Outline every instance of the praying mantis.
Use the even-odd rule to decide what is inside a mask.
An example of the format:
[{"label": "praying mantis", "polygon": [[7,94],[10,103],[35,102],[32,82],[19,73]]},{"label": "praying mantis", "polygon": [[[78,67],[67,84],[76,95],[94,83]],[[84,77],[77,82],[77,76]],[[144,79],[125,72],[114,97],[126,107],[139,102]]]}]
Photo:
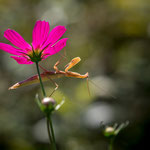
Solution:
[{"label": "praying mantis", "polygon": [[[50,96],[58,89],[58,84],[52,80],[54,79],[64,77],[69,77],[80,78],[82,79],[87,78],[87,80],[89,76],[88,72],[83,75],[80,74],[76,72],[68,71],[82,60],[81,59],[80,57],[76,57],[74,58],[65,66],[65,70],[63,71],[58,69],[58,65],[60,64],[60,60],[59,60],[55,63],[54,67],[53,67],[55,71],[49,71],[45,70],[42,66],[41,68],[45,71],[42,73],[41,72],[41,77],[43,82],[50,80],[51,80],[54,85],[56,86],[54,90],[53,91]],[[27,79],[17,83],[10,87],[9,90],[16,89],[23,86],[30,85],[35,83],[39,83],[39,79],[38,75],[35,75]]]}]

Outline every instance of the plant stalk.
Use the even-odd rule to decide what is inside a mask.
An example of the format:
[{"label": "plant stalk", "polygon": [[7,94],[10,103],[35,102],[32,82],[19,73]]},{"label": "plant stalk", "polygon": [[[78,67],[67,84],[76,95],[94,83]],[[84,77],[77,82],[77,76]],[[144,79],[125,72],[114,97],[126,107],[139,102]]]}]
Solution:
[{"label": "plant stalk", "polygon": [[39,78],[41,87],[43,94],[44,97],[46,97],[46,94],[43,84],[40,73],[38,62],[36,62],[36,66]]},{"label": "plant stalk", "polygon": [[[56,150],[56,145],[54,133],[53,126],[51,118],[50,114],[51,116],[51,113],[47,113],[47,117],[46,115],[47,119],[47,126],[48,134],[50,142],[52,145],[52,149],[55,150]],[[46,97],[46,94],[43,84],[40,73],[38,62],[36,62],[36,66],[39,78],[41,87],[43,94],[44,97]]]},{"label": "plant stalk", "polygon": [[50,143],[52,144],[52,139],[50,129],[48,115],[47,117],[47,128],[49,139]]},{"label": "plant stalk", "polygon": [[50,113],[47,117],[47,118],[49,122],[50,129],[52,141],[52,145],[54,150],[58,149],[56,148],[56,144],[54,132],[53,126],[51,118],[51,114]]},{"label": "plant stalk", "polygon": [[113,150],[113,148],[114,138],[111,138],[109,143],[109,147],[108,150]]}]

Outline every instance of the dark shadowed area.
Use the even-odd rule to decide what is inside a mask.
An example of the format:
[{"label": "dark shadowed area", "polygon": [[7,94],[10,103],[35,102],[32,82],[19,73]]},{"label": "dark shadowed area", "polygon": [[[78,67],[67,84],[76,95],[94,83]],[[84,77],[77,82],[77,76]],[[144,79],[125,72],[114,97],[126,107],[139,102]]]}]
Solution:
[{"label": "dark shadowed area", "polygon": [[[89,85],[91,96],[89,95],[86,83],[86,79],[62,78],[55,80],[60,88],[53,94],[53,98],[59,103],[63,99],[65,99],[65,103],[58,111],[53,114],[53,120],[58,150],[107,150],[109,141],[103,134],[104,126],[111,126],[116,123],[120,124],[129,121],[129,125],[118,134],[114,142],[114,150],[125,150],[144,149],[144,147],[149,146],[150,120],[150,39],[150,0],[53,0],[0,0],[0,42],[11,44],[3,35],[4,31],[9,28],[13,29],[21,34],[28,43],[32,43],[32,32],[34,25],[37,20],[44,20],[49,21],[52,30],[56,25],[66,25],[67,31],[63,37],[69,37],[65,50],[66,52],[66,59],[60,64],[59,68],[63,71],[65,65],[73,58],[79,56],[83,60],[70,70],[84,74],[89,71]],[[40,85],[36,84],[15,90],[8,90],[9,87],[15,83],[36,74],[36,65],[20,65],[10,58],[10,54],[0,50],[0,150],[49,150],[49,143],[44,115],[39,109],[35,101],[35,94],[40,92]],[[48,58],[40,63],[46,70],[53,70],[53,66],[58,59],[64,55],[63,49],[61,52]],[[47,93],[51,93],[55,87],[50,81],[45,84]]]}]

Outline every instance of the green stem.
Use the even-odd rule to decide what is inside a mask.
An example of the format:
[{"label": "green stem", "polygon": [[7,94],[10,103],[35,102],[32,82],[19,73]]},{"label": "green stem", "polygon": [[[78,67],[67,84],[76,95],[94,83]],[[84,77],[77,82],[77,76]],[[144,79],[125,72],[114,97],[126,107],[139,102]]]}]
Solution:
[{"label": "green stem", "polygon": [[36,66],[39,78],[41,87],[43,94],[44,98],[46,95],[46,94],[43,84],[40,73],[39,68],[38,62],[36,62]]},{"label": "green stem", "polygon": [[108,150],[113,150],[113,146],[114,138],[111,138],[109,143],[109,147]]},{"label": "green stem", "polygon": [[54,132],[53,126],[51,118],[51,113],[48,117],[50,127],[52,138],[52,142],[54,150],[56,150],[56,144]]},{"label": "green stem", "polygon": [[[52,145],[52,149],[55,150],[56,150],[56,145],[54,133],[52,122],[51,117],[49,113],[47,113],[47,126],[48,134],[50,142]],[[43,84],[40,73],[38,62],[36,62],[36,66],[39,78],[41,87],[43,94],[44,97],[46,97],[46,94]]]},{"label": "green stem", "polygon": [[50,142],[50,143],[54,143],[51,141],[53,141],[51,136],[50,129],[48,115],[47,118],[47,126],[48,134]]}]

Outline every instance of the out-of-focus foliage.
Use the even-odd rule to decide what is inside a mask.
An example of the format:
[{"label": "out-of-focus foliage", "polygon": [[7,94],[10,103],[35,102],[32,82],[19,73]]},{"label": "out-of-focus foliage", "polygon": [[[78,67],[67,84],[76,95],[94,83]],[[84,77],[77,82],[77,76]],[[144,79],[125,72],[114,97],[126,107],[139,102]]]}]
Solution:
[{"label": "out-of-focus foliage", "polygon": [[[112,125],[116,122],[121,123],[127,120],[131,123],[117,136],[114,145],[114,150],[136,149],[148,145],[150,118],[150,60],[150,0],[85,0],[27,0],[0,0],[0,42],[10,43],[3,37],[3,32],[8,28],[14,29],[18,32],[30,43],[32,42],[32,29],[37,19],[46,20],[50,22],[52,28],[57,25],[64,25],[68,28],[64,36],[69,38],[66,49],[67,57],[59,67],[63,70],[65,65],[74,57],[80,56],[82,60],[77,66],[71,69],[82,74],[89,72],[91,82],[89,82],[91,97],[89,97],[85,80],[79,79],[67,78],[57,79],[56,81],[59,85],[59,89],[55,92],[53,96],[58,103],[65,98],[65,104],[53,116],[57,145],[60,150],[106,150],[108,145],[108,141],[103,135],[103,128],[101,124],[106,125]],[[35,85],[18,89],[13,91],[7,91],[8,87],[18,81],[23,80],[36,73],[36,69],[34,65],[20,65],[11,59],[7,53],[0,51],[0,146],[0,150],[41,150],[48,149],[48,138],[44,116],[38,108],[35,102],[35,94],[39,89],[39,85]],[[55,63],[63,54],[63,51],[58,54],[50,57],[40,64],[46,68],[52,70]],[[50,82],[45,84],[47,92],[49,95],[55,86]]]}]

